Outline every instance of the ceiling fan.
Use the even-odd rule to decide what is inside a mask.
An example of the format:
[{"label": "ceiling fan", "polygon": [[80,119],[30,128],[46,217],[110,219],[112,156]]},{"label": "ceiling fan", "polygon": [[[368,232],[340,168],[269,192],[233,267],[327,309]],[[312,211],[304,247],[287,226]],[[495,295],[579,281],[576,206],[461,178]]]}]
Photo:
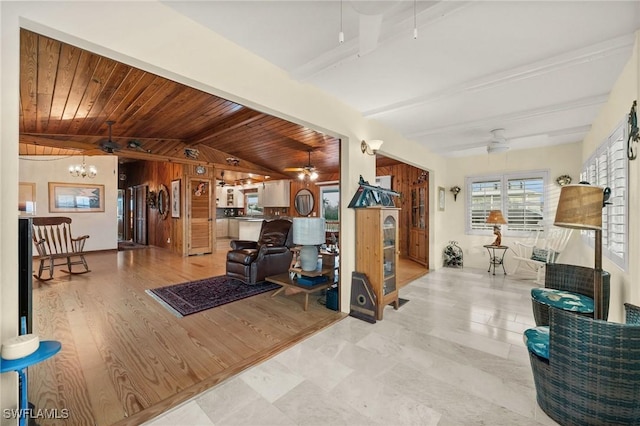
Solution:
[{"label": "ceiling fan", "polygon": [[491,131],[492,136],[487,147],[487,151],[489,154],[496,153],[505,152],[510,148],[504,135],[504,129],[500,128],[501,129],[495,129]]},{"label": "ceiling fan", "polygon": [[299,172],[298,177],[301,180],[313,180],[317,179],[318,175],[316,168],[311,164],[310,158],[312,150],[308,150],[308,164],[302,167],[289,167],[284,169],[285,172]]},{"label": "ceiling fan", "polygon": [[128,149],[133,150],[149,153],[151,153],[151,149],[145,149],[142,147],[142,143],[138,140],[133,139],[129,141],[128,140],[127,147]]},{"label": "ceiling fan", "polygon": [[120,145],[112,140],[112,126],[114,123],[114,121],[107,121],[106,123],[109,129],[109,135],[108,140],[100,142],[99,146],[101,150],[107,153],[112,154],[116,151],[121,149]]}]

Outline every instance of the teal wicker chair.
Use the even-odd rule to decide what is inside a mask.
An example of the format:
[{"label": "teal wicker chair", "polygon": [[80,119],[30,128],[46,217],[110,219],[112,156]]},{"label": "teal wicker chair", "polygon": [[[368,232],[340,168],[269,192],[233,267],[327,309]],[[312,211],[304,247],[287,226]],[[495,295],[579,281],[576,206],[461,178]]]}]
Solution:
[{"label": "teal wicker chair", "polygon": [[[552,289],[561,290],[586,296],[593,300],[593,295],[594,286],[593,281],[594,269],[581,266],[555,263],[546,265],[545,278],[545,288]],[[535,322],[537,326],[549,324],[549,306],[532,298],[532,305]],[[610,274],[604,270],[602,282],[603,288],[603,320],[608,319],[609,304],[610,298]],[[593,312],[587,314],[587,316],[593,317]]]},{"label": "teal wicker chair", "polygon": [[626,323],[629,324],[640,324],[640,307],[637,306],[629,303],[625,303],[624,305],[625,309],[625,313]]},{"label": "teal wicker chair", "polygon": [[640,425],[640,324],[622,324],[597,320],[551,307],[550,314],[548,360],[529,351],[538,403],[544,412],[561,425]]}]

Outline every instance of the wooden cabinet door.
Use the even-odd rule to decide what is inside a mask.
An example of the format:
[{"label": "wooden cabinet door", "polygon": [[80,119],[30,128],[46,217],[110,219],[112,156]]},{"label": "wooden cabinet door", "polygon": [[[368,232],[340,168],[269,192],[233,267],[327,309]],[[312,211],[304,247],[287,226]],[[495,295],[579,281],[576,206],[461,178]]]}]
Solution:
[{"label": "wooden cabinet door", "polygon": [[424,265],[428,265],[428,243],[427,239],[428,233],[428,222],[427,217],[428,213],[427,209],[428,191],[427,183],[421,183],[411,186],[411,211],[408,254],[409,258]]},{"label": "wooden cabinet door", "polygon": [[412,259],[417,259],[418,257],[419,244],[418,233],[419,231],[416,229],[411,229],[410,231],[408,252],[408,256]]},{"label": "wooden cabinet door", "polygon": [[187,222],[187,251],[188,255],[192,255],[208,253],[212,253],[213,241],[212,190],[210,179],[189,179],[187,187],[187,192],[188,196],[187,203],[188,207]]}]

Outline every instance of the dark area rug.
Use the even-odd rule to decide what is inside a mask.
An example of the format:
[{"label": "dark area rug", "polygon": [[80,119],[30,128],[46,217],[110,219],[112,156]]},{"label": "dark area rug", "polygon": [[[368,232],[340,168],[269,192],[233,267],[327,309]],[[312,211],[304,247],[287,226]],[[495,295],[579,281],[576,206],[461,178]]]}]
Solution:
[{"label": "dark area rug", "polygon": [[225,276],[218,276],[210,278],[146,290],[147,293],[176,315],[180,317],[195,313],[276,289],[280,288],[280,285],[265,282],[251,285],[246,284],[239,280]]},{"label": "dark area rug", "polygon": [[139,244],[129,241],[119,241],[118,244],[118,251],[131,250],[148,248],[148,246],[146,245]]}]

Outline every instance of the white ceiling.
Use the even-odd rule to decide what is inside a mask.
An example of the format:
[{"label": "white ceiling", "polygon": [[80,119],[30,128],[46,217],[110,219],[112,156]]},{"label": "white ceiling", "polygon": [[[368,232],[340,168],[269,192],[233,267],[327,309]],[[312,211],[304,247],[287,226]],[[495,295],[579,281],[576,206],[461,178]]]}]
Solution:
[{"label": "white ceiling", "polygon": [[[637,0],[617,1],[421,1],[405,0],[389,1],[280,1],[188,1],[164,2],[174,9],[282,68],[294,78],[327,91],[372,119],[376,119],[437,153],[448,156],[464,156],[486,153],[493,129],[503,128],[510,150],[581,141],[631,54],[635,32],[640,26],[640,4]],[[338,43],[341,21],[345,42]],[[418,31],[418,39],[413,39],[414,17]]]}]

